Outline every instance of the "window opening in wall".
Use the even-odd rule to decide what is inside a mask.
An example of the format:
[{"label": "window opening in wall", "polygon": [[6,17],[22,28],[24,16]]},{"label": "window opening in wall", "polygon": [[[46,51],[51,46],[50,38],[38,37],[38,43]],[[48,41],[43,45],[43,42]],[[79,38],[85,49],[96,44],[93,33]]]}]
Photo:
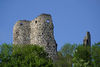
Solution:
[{"label": "window opening in wall", "polygon": [[34,22],[37,23],[37,21]]},{"label": "window opening in wall", "polygon": [[43,36],[43,33],[42,34]]},{"label": "window opening in wall", "polygon": [[22,24],[24,23],[20,23],[20,26],[24,25]]},{"label": "window opening in wall", "polygon": [[45,21],[48,23],[51,21],[48,19]]}]

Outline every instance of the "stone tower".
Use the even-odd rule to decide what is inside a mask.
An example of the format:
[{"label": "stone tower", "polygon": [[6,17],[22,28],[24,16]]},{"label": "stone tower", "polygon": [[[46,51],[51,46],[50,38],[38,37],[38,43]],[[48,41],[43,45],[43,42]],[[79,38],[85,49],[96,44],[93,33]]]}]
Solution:
[{"label": "stone tower", "polygon": [[91,37],[90,32],[87,32],[85,37],[83,41],[84,46],[91,46]]},{"label": "stone tower", "polygon": [[53,31],[54,27],[52,21],[51,15],[47,14],[42,14],[36,18],[35,19],[31,21],[23,20],[18,21],[15,25],[13,29],[13,44],[17,45],[18,44],[24,45],[25,44],[31,44],[35,45],[33,44],[39,45],[45,47],[46,52],[49,54],[49,58],[50,56],[53,60],[57,55],[57,46],[56,42],[54,38],[54,32]]}]

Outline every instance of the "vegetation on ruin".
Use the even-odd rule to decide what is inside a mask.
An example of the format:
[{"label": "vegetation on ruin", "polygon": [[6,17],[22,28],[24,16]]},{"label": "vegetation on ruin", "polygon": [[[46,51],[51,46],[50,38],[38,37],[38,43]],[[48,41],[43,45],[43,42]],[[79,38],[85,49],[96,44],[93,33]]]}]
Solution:
[{"label": "vegetation on ruin", "polygon": [[63,46],[62,46],[61,50],[58,51],[58,59],[56,63],[55,61],[55,66],[58,67],[100,67],[100,42],[98,43],[96,43],[91,46],[92,47],[86,46],[88,47],[84,46],[82,45],[84,44],[79,45],[73,44],[66,44]]},{"label": "vegetation on ruin", "polygon": [[34,45],[27,45],[23,46],[17,45],[18,46],[13,45],[15,46],[5,44],[1,44],[3,45],[0,45],[0,50],[1,48],[0,53],[0,67],[45,67],[43,66],[48,67],[53,67],[53,63],[51,59],[47,57],[49,55],[44,51],[43,47],[38,46]]},{"label": "vegetation on ruin", "polygon": [[4,44],[0,45],[0,67],[73,67],[71,66],[76,67],[100,67],[100,42],[98,43],[96,43],[91,46],[92,47],[86,46],[88,47],[82,45],[70,44],[68,44],[68,43],[63,46],[62,47],[58,52],[58,56],[56,61],[54,63],[50,58],[46,57],[49,55],[44,51],[44,48],[39,46],[33,45],[27,45],[23,46],[22,44],[22,46],[18,45],[17,46],[13,45],[12,47],[12,45]]}]

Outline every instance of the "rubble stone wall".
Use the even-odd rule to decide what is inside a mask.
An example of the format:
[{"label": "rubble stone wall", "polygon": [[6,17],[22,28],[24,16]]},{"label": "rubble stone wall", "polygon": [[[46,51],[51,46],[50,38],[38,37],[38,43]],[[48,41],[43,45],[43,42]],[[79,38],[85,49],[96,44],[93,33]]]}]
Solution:
[{"label": "rubble stone wall", "polygon": [[87,32],[85,37],[83,41],[84,46],[91,46],[91,37],[90,32]]},{"label": "rubble stone wall", "polygon": [[46,52],[49,53],[49,58],[50,56],[53,60],[57,55],[57,46],[56,42],[54,38],[54,32],[53,31],[54,27],[52,21],[51,15],[47,14],[41,14],[41,15],[34,19],[35,20],[29,21],[24,20],[22,21],[18,21],[15,25],[13,31],[13,44],[17,45],[18,44],[24,44],[22,45],[27,44],[34,44],[39,45],[45,47]]}]

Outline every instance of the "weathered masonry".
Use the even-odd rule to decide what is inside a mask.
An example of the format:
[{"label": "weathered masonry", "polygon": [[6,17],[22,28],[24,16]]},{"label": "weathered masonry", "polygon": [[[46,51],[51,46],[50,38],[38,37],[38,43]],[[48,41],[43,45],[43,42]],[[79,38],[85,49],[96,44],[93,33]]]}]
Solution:
[{"label": "weathered masonry", "polygon": [[54,32],[53,31],[54,27],[52,21],[51,15],[47,14],[42,14],[36,18],[35,19],[31,21],[23,20],[18,21],[15,25],[13,29],[13,44],[17,45],[18,44],[24,45],[25,44],[33,44],[34,46],[34,44],[42,46],[44,46],[47,53],[49,53],[49,58],[50,56],[53,60],[57,55],[57,46],[56,42],[54,38]]},{"label": "weathered masonry", "polygon": [[85,37],[83,41],[84,46],[91,46],[91,37],[90,32],[87,32]]}]

